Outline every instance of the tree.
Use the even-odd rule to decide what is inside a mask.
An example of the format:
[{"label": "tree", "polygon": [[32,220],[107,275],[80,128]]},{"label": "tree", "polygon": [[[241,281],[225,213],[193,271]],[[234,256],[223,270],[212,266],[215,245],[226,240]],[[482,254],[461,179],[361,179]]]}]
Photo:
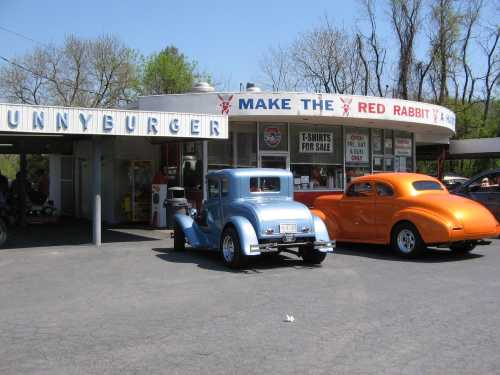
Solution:
[{"label": "tree", "polygon": [[[382,79],[384,71],[386,56],[386,49],[379,42],[377,31],[377,25],[374,8],[374,0],[361,0],[361,5],[368,19],[370,28],[370,34],[363,37],[368,41],[370,61],[368,65],[373,67],[370,69],[373,71],[375,78],[375,89],[371,92],[381,97],[385,96],[385,92],[382,87]],[[362,41],[358,41],[359,46]],[[367,77],[371,74],[366,74]]]},{"label": "tree", "polygon": [[11,101],[29,104],[42,104],[93,107],[120,107],[132,101],[138,92],[137,55],[134,51],[124,45],[118,38],[106,35],[95,39],[83,39],[72,36],[67,37],[62,46],[50,45],[36,48],[33,52],[22,57],[13,59],[13,63],[0,69],[0,92]]},{"label": "tree", "polygon": [[397,96],[405,99],[409,99],[410,74],[412,70],[414,55],[415,41],[420,22],[420,14],[422,6],[422,0],[390,0],[390,11],[392,24],[399,42],[399,53],[397,87]]},{"label": "tree", "polygon": [[294,73],[293,66],[293,62],[290,55],[289,50],[281,46],[277,46],[276,48],[273,47],[269,48],[259,61],[260,68],[262,72],[264,81],[269,83],[268,86],[275,92],[282,90],[296,90],[300,84],[298,79]]},{"label": "tree", "polygon": [[195,72],[196,66],[196,62],[190,62],[175,46],[169,46],[160,52],[149,57],[144,65],[143,82],[143,93],[156,95],[161,94],[171,94],[187,92],[191,89],[195,80],[199,77]]},{"label": "tree", "polygon": [[436,82],[438,91],[437,104],[443,104],[446,100],[448,96],[448,79],[450,75],[451,65],[456,56],[455,48],[459,35],[459,28],[460,16],[455,8],[456,4],[456,0],[434,0],[431,13],[436,32],[435,37],[431,40],[434,56]]}]

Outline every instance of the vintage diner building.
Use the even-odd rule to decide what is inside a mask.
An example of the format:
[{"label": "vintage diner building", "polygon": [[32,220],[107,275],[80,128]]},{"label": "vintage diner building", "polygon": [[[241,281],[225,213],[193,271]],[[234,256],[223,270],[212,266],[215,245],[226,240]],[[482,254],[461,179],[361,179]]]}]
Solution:
[{"label": "vintage diner building", "polygon": [[290,169],[294,175],[295,199],[310,205],[316,196],[342,191],[345,185],[352,177],[385,171],[415,171],[416,144],[447,144],[455,129],[455,114],[446,108],[425,103],[377,97],[289,92],[263,92],[253,86],[243,92],[216,93],[208,85],[200,85],[194,93],[140,97],[136,107],[141,110],[178,111],[227,115],[229,120],[228,139],[179,144],[168,144],[163,147],[164,161],[175,176],[175,182],[180,182],[193,200],[201,200],[200,182],[207,171],[223,168],[262,167],[273,167]]},{"label": "vintage diner building", "polygon": [[[204,177],[208,171],[224,168],[259,167],[287,168],[294,174],[295,198],[309,205],[317,195],[341,192],[351,178],[368,173],[386,171],[415,171],[415,145],[447,144],[455,129],[455,114],[446,108],[425,103],[378,97],[290,92],[263,92],[251,85],[247,91],[219,93],[206,84],[198,84],[191,93],[141,97],[130,110],[113,110],[0,104],[0,153],[41,153],[50,155],[50,197],[62,214],[113,223],[136,221],[149,221],[151,214],[151,185],[161,167],[165,166],[168,186],[185,186],[187,197],[198,208],[203,198]],[[102,214],[94,216],[97,197],[102,203]]]}]

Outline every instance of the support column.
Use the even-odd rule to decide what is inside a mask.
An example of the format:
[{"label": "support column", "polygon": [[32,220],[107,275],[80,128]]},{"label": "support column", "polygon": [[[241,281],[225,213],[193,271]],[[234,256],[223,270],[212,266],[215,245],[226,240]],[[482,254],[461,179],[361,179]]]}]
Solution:
[{"label": "support column", "polygon": [[208,143],[207,141],[203,141],[202,146],[203,167],[202,185],[203,199],[204,202],[207,198],[207,189],[205,185],[206,185],[206,176],[208,172]]},{"label": "support column", "polygon": [[24,151],[24,145],[22,142],[21,146],[20,163],[20,177],[18,181],[18,189],[19,187],[18,196],[18,205],[17,209],[19,210],[19,225],[23,227],[26,226],[26,207],[27,193],[26,189],[27,173],[26,168],[27,170],[27,161],[26,154]]},{"label": "support column", "polygon": [[94,137],[93,142],[93,150],[92,173],[92,177],[93,183],[92,187],[93,195],[93,244],[99,247],[101,246],[101,225],[102,227],[101,218],[101,160],[102,154],[101,139],[98,137]]}]

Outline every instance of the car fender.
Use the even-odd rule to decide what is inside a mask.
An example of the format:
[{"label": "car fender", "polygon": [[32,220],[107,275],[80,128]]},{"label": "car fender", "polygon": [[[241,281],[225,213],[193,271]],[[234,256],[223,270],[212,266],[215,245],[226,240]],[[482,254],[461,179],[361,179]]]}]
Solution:
[{"label": "car fender", "polygon": [[198,225],[193,219],[193,218],[184,214],[177,214],[173,217],[176,223],[184,233],[187,241],[192,247],[197,248],[211,248],[210,244],[205,234],[201,230]]},{"label": "car fender", "polygon": [[234,226],[238,234],[241,248],[245,255],[259,255],[261,252],[250,251],[250,245],[257,245],[259,244],[257,235],[253,226],[251,222],[246,218],[242,216],[231,216],[227,221],[225,226],[230,225]]},{"label": "car fender", "polygon": [[339,226],[335,218],[331,216],[327,216],[324,212],[318,209],[311,209],[311,214],[319,218],[323,221],[323,225],[326,225],[327,230],[328,234],[331,239],[336,239],[340,233]]},{"label": "car fender", "polygon": [[[399,222],[404,221],[408,221],[415,225],[418,230],[420,235],[425,243],[429,244],[436,243],[445,243],[451,240],[450,232],[452,223],[444,218],[430,211],[419,208],[413,207],[399,211],[393,218],[391,228],[392,228]],[[386,239],[389,244],[391,240],[391,233],[388,233]]]},{"label": "car fender", "polygon": [[[318,216],[314,214],[312,214],[315,236],[315,241],[318,242],[330,242],[331,238],[330,238],[328,230],[326,225],[324,221]],[[331,246],[327,248],[326,247],[319,251],[329,252],[334,250]],[[332,238],[333,241],[335,239],[333,238]]]}]

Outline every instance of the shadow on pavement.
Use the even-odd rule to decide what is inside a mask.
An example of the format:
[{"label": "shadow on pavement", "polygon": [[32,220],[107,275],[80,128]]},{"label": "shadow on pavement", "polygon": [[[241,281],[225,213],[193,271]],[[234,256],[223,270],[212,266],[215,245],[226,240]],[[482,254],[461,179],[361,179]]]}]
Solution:
[{"label": "shadow on pavement", "polygon": [[[74,220],[65,220],[58,223],[48,224],[34,224],[23,227],[8,227],[8,240],[0,250],[41,247],[57,246],[86,245],[92,243],[92,224],[86,221]],[[144,241],[154,241],[158,239],[148,235],[148,231],[152,232],[148,227],[136,225],[132,226],[108,227],[102,228],[102,243]],[[142,233],[132,233],[138,230]]]},{"label": "shadow on pavement", "polygon": [[318,266],[305,265],[300,258],[291,257],[289,253],[272,254],[249,257],[248,263],[244,268],[236,270],[231,269],[224,265],[218,252],[213,251],[188,248],[184,251],[176,251],[171,248],[153,248],[152,250],[158,253],[156,256],[165,261],[175,263],[186,263],[197,264],[198,267],[210,270],[237,273],[259,273],[267,269],[273,269],[285,267],[299,269],[308,269],[317,268]]},{"label": "shadow on pavement", "polygon": [[337,243],[336,253],[347,255],[392,261],[406,262],[427,263],[452,262],[480,258],[484,256],[473,252],[471,253],[462,255],[454,253],[447,249],[428,248],[421,256],[413,259],[404,258],[395,253],[390,247],[381,245],[344,243]]}]

